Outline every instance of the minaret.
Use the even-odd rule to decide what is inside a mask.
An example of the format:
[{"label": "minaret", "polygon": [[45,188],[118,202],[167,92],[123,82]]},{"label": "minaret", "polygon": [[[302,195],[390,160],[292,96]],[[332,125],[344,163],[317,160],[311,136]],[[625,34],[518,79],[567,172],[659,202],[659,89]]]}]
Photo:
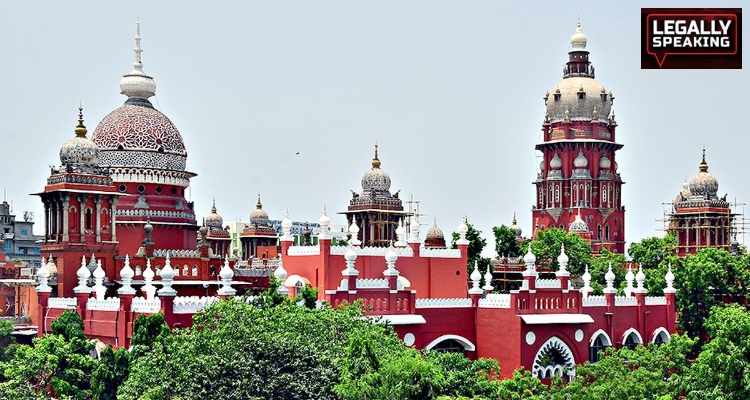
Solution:
[{"label": "minaret", "polygon": [[[625,230],[624,211],[621,201],[621,187],[623,183],[617,170],[616,151],[624,146],[615,142],[615,131],[617,126],[612,109],[614,97],[595,77],[594,68],[590,61],[586,37],[579,21],[571,38],[568,61],[563,68],[563,79],[544,98],[546,112],[542,126],[544,140],[535,146],[543,156],[536,182],[536,203],[532,211],[532,221],[538,221],[539,228],[534,230],[534,237],[540,229],[555,227],[567,230],[576,219],[576,209],[580,209],[580,217],[590,229],[591,244],[594,252],[604,248],[620,253],[625,252]],[[579,223],[574,226],[584,226]]]}]

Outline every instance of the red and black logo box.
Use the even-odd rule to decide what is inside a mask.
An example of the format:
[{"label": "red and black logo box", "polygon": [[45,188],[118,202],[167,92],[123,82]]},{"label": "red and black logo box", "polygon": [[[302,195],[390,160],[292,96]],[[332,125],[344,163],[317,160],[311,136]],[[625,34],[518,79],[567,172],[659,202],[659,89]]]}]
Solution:
[{"label": "red and black logo box", "polygon": [[641,69],[742,69],[741,36],[741,8],[641,8]]}]

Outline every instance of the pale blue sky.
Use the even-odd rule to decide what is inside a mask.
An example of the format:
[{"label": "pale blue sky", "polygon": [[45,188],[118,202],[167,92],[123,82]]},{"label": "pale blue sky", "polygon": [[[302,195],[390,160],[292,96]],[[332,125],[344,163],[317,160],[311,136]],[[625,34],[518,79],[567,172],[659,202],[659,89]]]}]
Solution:
[{"label": "pale blue sky", "polygon": [[[530,233],[533,184],[539,163],[535,149],[545,111],[542,96],[560,80],[576,18],[580,15],[598,80],[614,93],[619,141],[626,146],[616,156],[625,185],[623,191],[628,242],[660,233],[663,206],[697,170],[702,145],[707,147],[710,170],[720,181],[719,195],[742,202],[750,200],[750,184],[744,168],[748,149],[745,99],[750,81],[744,70],[640,70],[640,7],[706,6],[705,2],[503,2],[495,1],[219,2],[161,2],[44,1],[40,2],[4,2],[0,8],[0,92],[0,117],[5,166],[1,183],[19,216],[24,209],[37,212],[37,233],[41,230],[42,207],[38,199],[27,194],[42,190],[51,164],[59,165],[58,147],[73,134],[79,99],[83,102],[87,127],[92,133],[100,119],[125,101],[118,88],[120,77],[131,70],[135,19],[141,22],[144,71],[157,80],[157,95],[153,103],[176,123],[188,148],[188,168],[198,174],[190,188],[199,219],[209,212],[212,197],[225,220],[247,220],[259,191],[270,217],[280,219],[289,207],[292,219],[317,221],[325,203],[331,213],[346,209],[351,189],[360,190],[360,176],[369,168],[374,142],[379,142],[382,167],[391,174],[393,190],[420,200],[425,224],[435,218],[447,234],[455,229],[463,212],[490,239],[492,225],[509,224],[515,210],[525,234]],[[741,7],[744,2],[727,0],[721,5]],[[331,215],[335,224],[344,219]]]}]

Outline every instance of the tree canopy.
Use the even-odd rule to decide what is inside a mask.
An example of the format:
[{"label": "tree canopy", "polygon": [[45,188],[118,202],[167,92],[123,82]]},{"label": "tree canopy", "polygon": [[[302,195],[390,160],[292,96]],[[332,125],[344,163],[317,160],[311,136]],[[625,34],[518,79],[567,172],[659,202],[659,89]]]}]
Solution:
[{"label": "tree canopy", "polygon": [[537,232],[535,240],[531,242],[531,249],[537,259],[537,265],[544,267],[548,267],[553,271],[557,271],[559,267],[557,260],[561,249],[561,245],[564,244],[566,253],[569,257],[570,261],[568,269],[573,276],[580,276],[584,273],[585,265],[591,264],[591,248],[590,244],[576,234],[567,232],[559,228],[549,228]]},{"label": "tree canopy", "polygon": [[509,257],[516,257],[521,256],[525,253],[526,249],[524,245],[525,241],[519,243],[516,237],[514,230],[504,225],[497,227],[493,227],[493,232],[495,239],[495,251],[498,257],[506,256]]}]

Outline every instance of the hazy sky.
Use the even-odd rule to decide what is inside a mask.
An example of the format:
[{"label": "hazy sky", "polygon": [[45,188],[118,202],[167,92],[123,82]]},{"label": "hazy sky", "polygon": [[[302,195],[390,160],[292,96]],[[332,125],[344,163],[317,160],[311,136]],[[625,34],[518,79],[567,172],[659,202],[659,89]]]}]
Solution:
[{"label": "hazy sky", "polygon": [[[510,223],[514,210],[526,235],[532,231],[531,208],[540,153],[535,151],[545,110],[542,96],[559,82],[576,19],[580,15],[598,80],[616,95],[617,139],[626,146],[617,155],[626,209],[626,236],[629,242],[661,233],[663,206],[697,170],[702,146],[706,145],[710,170],[720,180],[719,195],[742,202],[750,200],[750,183],[745,172],[748,152],[746,99],[750,83],[747,70],[640,70],[640,7],[706,6],[707,2],[606,2],[394,1],[194,2],[14,1],[0,5],[0,121],[4,167],[0,182],[19,217],[25,209],[36,212],[36,233],[43,231],[43,208],[38,198],[27,194],[42,191],[51,165],[59,165],[59,146],[73,135],[79,100],[83,103],[87,128],[91,134],[100,120],[127,99],[119,93],[119,78],[132,70],[135,20],[141,20],[144,71],[157,80],[157,96],[151,101],[175,123],[188,147],[188,169],[196,173],[190,192],[199,220],[210,210],[212,197],[225,221],[247,220],[259,193],[271,218],[281,219],[287,207],[293,220],[317,221],[325,203],[335,224],[346,220],[333,212],[345,211],[352,190],[361,191],[360,178],[369,167],[375,141],[379,142],[382,167],[392,176],[392,190],[421,201],[422,223],[431,224],[434,217],[447,236],[456,229],[462,213],[485,234],[492,248],[491,226]],[[721,5],[741,7],[744,1],[726,1]]]}]

